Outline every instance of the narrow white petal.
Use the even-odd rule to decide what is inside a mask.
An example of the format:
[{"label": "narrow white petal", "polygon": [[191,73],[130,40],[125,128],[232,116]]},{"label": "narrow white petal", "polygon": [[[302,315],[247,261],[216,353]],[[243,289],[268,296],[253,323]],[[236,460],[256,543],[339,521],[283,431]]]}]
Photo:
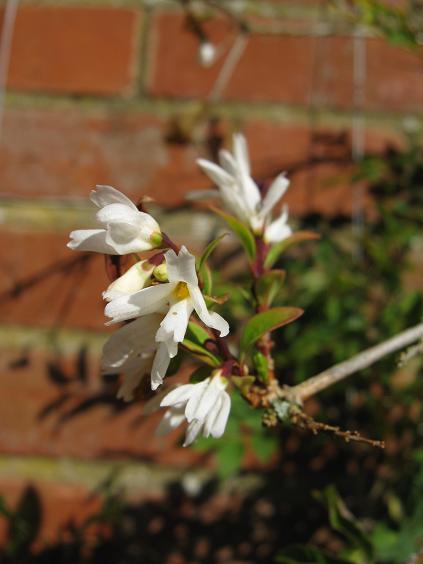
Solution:
[{"label": "narrow white petal", "polygon": [[170,358],[166,347],[164,344],[160,344],[155,355],[151,371],[151,386],[152,390],[156,390],[163,382],[165,376],[170,363]]},{"label": "narrow white petal", "polygon": [[260,213],[265,218],[271,212],[273,208],[276,204],[282,197],[285,193],[289,185],[289,181],[284,174],[279,174],[270,186],[264,199],[263,198],[262,207]]},{"label": "narrow white petal", "polygon": [[216,312],[209,312],[208,310],[202,293],[198,286],[189,286],[190,295],[194,308],[198,316],[204,324],[211,328],[215,329],[220,332],[220,336],[223,337],[229,333],[229,325],[227,321]]},{"label": "narrow white petal", "polygon": [[238,166],[242,174],[249,176],[250,174],[250,163],[247,143],[245,137],[241,133],[236,133],[233,137],[233,150],[235,159]]},{"label": "narrow white petal", "polygon": [[97,185],[95,189],[91,191],[90,199],[97,207],[101,208],[107,205],[115,203],[119,203],[124,204],[136,210],[138,209],[135,204],[121,192],[111,186],[103,185]]},{"label": "narrow white petal", "polygon": [[163,417],[163,418],[156,429],[155,434],[157,436],[162,436],[167,434],[180,425],[185,419],[183,409],[183,407],[174,407],[167,410]]},{"label": "narrow white petal", "polygon": [[210,412],[218,401],[220,396],[223,391],[216,378],[212,378],[207,386],[204,391],[196,407],[194,417],[200,421],[204,421]]},{"label": "narrow white petal", "polygon": [[265,240],[269,243],[274,243],[279,242],[287,238],[292,235],[292,231],[291,227],[287,224],[288,218],[288,210],[286,205],[284,208],[280,216],[274,221],[266,228],[264,236]]},{"label": "narrow white petal", "polygon": [[217,400],[212,407],[205,418],[202,432],[204,437],[208,437],[210,434],[214,423],[219,412],[221,408],[224,395],[220,394]]},{"label": "narrow white petal", "polygon": [[203,159],[198,159],[197,163],[203,172],[218,186],[222,184],[233,184],[233,179],[230,174],[216,164],[210,161]]},{"label": "narrow white petal", "polygon": [[133,294],[123,296],[115,299],[108,303],[105,308],[105,315],[111,318],[111,321],[107,323],[108,325],[140,316],[158,312],[162,312],[164,307],[168,304],[171,293],[175,284],[165,283],[145,288]]},{"label": "narrow white petal", "polygon": [[164,397],[160,403],[160,407],[173,406],[179,404],[184,404],[191,398],[192,394],[195,389],[196,384],[185,384],[177,387],[171,391]]},{"label": "narrow white petal", "polygon": [[191,300],[185,299],[179,301],[172,305],[162,322],[157,332],[156,337],[156,342],[166,342],[170,340],[176,343],[182,342],[185,336],[189,321],[193,308]]},{"label": "narrow white petal", "polygon": [[136,358],[146,353],[152,353],[156,347],[154,336],[162,319],[162,315],[152,314],[140,318],[118,329],[108,340],[103,347],[101,362],[103,372],[114,373],[122,367],[126,361],[132,357]]},{"label": "narrow white petal", "polygon": [[192,390],[185,409],[185,415],[189,423],[194,419],[196,419],[197,409],[201,401],[201,399],[207,388],[211,378],[206,378],[205,380],[199,383],[195,384]]},{"label": "narrow white petal", "polygon": [[230,397],[228,393],[224,391],[221,396],[221,405],[219,410],[211,426],[210,431],[211,435],[215,438],[220,438],[223,434],[225,430],[231,406],[231,401]]},{"label": "narrow white petal", "polygon": [[202,426],[202,422],[195,420],[193,420],[188,426],[186,433],[185,440],[183,444],[184,447],[188,446],[194,442],[201,432]]},{"label": "narrow white petal", "polygon": [[233,177],[237,176],[238,168],[237,163],[234,158],[229,151],[223,149],[219,151],[219,162],[221,166],[227,173]]},{"label": "narrow white petal", "polygon": [[198,280],[195,268],[195,257],[187,250],[185,246],[182,246],[178,255],[172,250],[167,251],[165,254],[167,268],[168,278],[170,282],[178,282],[182,281],[188,284],[198,285]]},{"label": "narrow white petal", "polygon": [[106,231],[103,229],[89,229],[85,230],[75,230],[70,233],[70,240],[67,245],[70,249],[74,250],[96,252],[107,254],[117,254],[116,250],[106,243]]},{"label": "narrow white petal", "polygon": [[[151,277],[154,267],[144,260],[145,261],[139,261],[126,271],[123,275],[113,282],[103,294],[103,298],[108,301],[127,294],[131,294],[143,289]],[[147,263],[148,268],[145,268]]]}]

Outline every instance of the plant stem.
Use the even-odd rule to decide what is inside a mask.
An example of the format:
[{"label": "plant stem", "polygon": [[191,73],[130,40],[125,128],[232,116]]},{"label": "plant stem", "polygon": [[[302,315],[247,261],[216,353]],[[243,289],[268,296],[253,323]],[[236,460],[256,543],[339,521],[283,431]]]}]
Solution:
[{"label": "plant stem", "polygon": [[286,393],[287,397],[294,398],[300,402],[314,395],[353,374],[370,366],[382,358],[399,350],[423,338],[423,323],[411,328],[410,328],[387,340],[356,355],[350,359],[340,363],[310,378],[304,382],[288,389]]}]

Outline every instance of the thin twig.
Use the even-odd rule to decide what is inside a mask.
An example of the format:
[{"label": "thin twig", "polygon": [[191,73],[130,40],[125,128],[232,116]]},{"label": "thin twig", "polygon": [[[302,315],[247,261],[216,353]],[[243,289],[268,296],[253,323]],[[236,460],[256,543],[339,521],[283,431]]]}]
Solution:
[{"label": "thin twig", "polygon": [[288,389],[286,395],[299,401],[300,402],[355,373],[368,367],[384,357],[406,347],[422,338],[423,338],[423,323],[406,330],[380,344],[370,348],[358,354],[346,361],[340,363],[322,372],[298,385]]},{"label": "thin twig", "polygon": [[321,432],[329,432],[343,439],[347,442],[351,441],[364,443],[374,447],[384,449],[385,445],[384,441],[370,439],[363,436],[357,431],[342,430],[340,427],[317,421],[301,411],[296,412],[291,418],[291,423],[292,423],[304,429],[310,430],[314,434]]}]

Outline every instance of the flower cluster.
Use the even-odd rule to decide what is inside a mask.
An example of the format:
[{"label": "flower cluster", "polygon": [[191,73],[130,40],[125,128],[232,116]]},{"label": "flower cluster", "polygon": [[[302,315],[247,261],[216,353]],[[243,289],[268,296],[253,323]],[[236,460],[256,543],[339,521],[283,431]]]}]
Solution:
[{"label": "flower cluster", "polygon": [[250,162],[246,140],[242,134],[235,134],[233,141],[233,155],[226,150],[220,150],[219,155],[220,166],[208,160],[200,159],[197,162],[200,167],[218,187],[220,197],[225,208],[234,215],[242,222],[250,227],[255,234],[262,235],[266,243],[276,243],[285,239],[292,234],[292,230],[288,224],[288,207],[284,206],[279,216],[273,220],[272,213],[274,208],[288,189],[289,182],[284,173],[277,176],[268,189],[266,195],[262,198],[261,192],[251,175]]},{"label": "flower cluster", "polygon": [[[210,249],[198,263],[203,277],[200,285],[196,268],[196,259],[184,246],[180,248],[172,242],[152,216],[139,208],[121,192],[110,186],[98,186],[91,194],[91,200],[96,207],[94,228],[74,231],[70,234],[69,249],[94,252],[115,256],[130,255],[137,260],[103,292],[107,325],[124,323],[104,345],[101,363],[103,374],[121,374],[122,382],[117,396],[126,401],[132,400],[136,389],[145,377],[149,378],[152,390],[157,390],[163,383],[171,361],[177,354],[182,342],[190,350],[186,334],[191,318],[195,314],[206,329],[206,337],[196,354],[202,361],[210,355],[212,367],[203,381],[180,386],[155,396],[155,405],[168,408],[158,429],[159,433],[167,432],[186,420],[188,425],[184,445],[191,444],[199,435],[219,437],[223,434],[232,402],[227,391],[228,380],[233,370],[240,388],[259,370],[255,364],[252,371],[245,363],[244,350],[239,361],[234,357],[226,344],[219,340],[229,333],[228,323],[217,313],[209,310],[201,288],[210,286],[202,270]],[[291,236],[287,207],[274,220],[272,212],[290,185],[284,174],[279,175],[263,194],[252,178],[246,140],[241,134],[235,134],[233,154],[223,149],[219,154],[220,166],[202,159],[198,161],[199,166],[217,185],[223,205],[233,216],[229,225],[243,223],[241,229],[248,230],[247,237],[264,242],[262,253],[250,252],[250,259],[257,260],[252,271],[256,278],[266,272],[265,258],[271,246]],[[261,335],[297,317],[300,310],[293,308],[277,308],[253,322],[255,336],[244,339],[251,347]],[[256,292],[254,306],[258,316],[270,307],[269,296],[265,297],[264,310],[260,301],[260,292]],[[219,350],[220,358],[212,353]],[[148,251],[149,255],[138,256]]]},{"label": "flower cluster", "polygon": [[[97,252],[112,255],[126,255],[161,248],[155,259],[139,260],[108,287],[103,296],[106,301],[105,315],[111,319],[107,324],[130,321],[117,330],[104,345],[101,363],[103,373],[108,374],[120,373],[124,379],[117,396],[127,401],[133,399],[134,391],[146,374],[150,374],[152,390],[156,390],[163,382],[171,360],[178,352],[178,346],[184,340],[190,318],[194,311],[204,325],[216,331],[223,337],[229,333],[228,323],[217,313],[209,311],[198,282],[194,256],[183,246],[178,253],[173,249],[166,249],[160,227],[152,216],[138,209],[125,195],[110,186],[99,186],[91,193],[91,200],[99,209],[95,215],[98,228],[71,232],[68,247],[72,249]],[[202,429],[203,434],[216,436],[223,433],[231,401],[217,375],[212,380],[180,387],[169,394],[166,405],[178,409],[181,404],[187,403],[186,418],[189,424],[185,443],[190,444]],[[176,404],[172,403],[176,391],[184,393],[183,398],[179,398]],[[165,415],[165,421],[174,420],[173,416]]]}]

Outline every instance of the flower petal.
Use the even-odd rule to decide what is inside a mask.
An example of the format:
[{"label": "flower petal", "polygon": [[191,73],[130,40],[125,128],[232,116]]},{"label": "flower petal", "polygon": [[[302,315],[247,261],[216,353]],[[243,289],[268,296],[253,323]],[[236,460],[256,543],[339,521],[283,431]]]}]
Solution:
[{"label": "flower petal", "polygon": [[105,325],[110,325],[122,321],[149,314],[162,312],[168,303],[172,291],[175,285],[168,283],[163,283],[143,289],[133,294],[122,296],[113,300],[106,305],[104,314],[112,319]]},{"label": "flower petal", "polygon": [[215,438],[220,438],[223,434],[225,430],[231,406],[231,400],[229,395],[225,390],[221,396],[221,403],[220,408],[217,413],[214,420],[211,424],[210,429],[210,434]]},{"label": "flower petal", "polygon": [[240,133],[235,133],[233,137],[233,149],[235,160],[240,171],[243,175],[250,176],[250,162],[247,143],[244,135]]},{"label": "flower petal", "polygon": [[194,417],[199,420],[204,421],[207,417],[218,401],[220,396],[223,391],[218,378],[212,378],[205,389],[200,399],[197,404],[195,411]]},{"label": "flower petal", "polygon": [[185,415],[189,423],[194,419],[197,419],[197,409],[201,401],[201,399],[207,388],[210,382],[210,378],[206,378],[206,379],[199,383],[195,384],[193,390],[192,390],[185,409]]},{"label": "flower petal", "polygon": [[90,198],[95,205],[100,208],[115,203],[120,203],[130,207],[137,211],[137,208],[135,204],[121,192],[111,186],[105,185],[97,185],[95,189],[91,191]]},{"label": "flower petal", "polygon": [[179,407],[175,406],[167,410],[158,426],[155,431],[155,436],[162,436],[167,434],[177,427],[185,420],[183,406]]},{"label": "flower petal", "polygon": [[112,334],[103,347],[101,365],[103,373],[116,373],[125,363],[131,357],[140,357],[144,354],[149,353],[153,353],[156,347],[154,336],[162,319],[162,315],[152,314],[140,318],[122,327]]},{"label": "flower petal", "polygon": [[175,343],[183,342],[188,325],[190,316],[193,310],[192,302],[188,299],[184,299],[179,301],[172,305],[161,323],[156,335],[156,342],[163,342],[172,341]]},{"label": "flower petal", "polygon": [[202,427],[202,422],[195,420],[193,420],[188,426],[185,437],[185,442],[184,440],[183,447],[184,447],[188,446],[194,442],[199,435],[201,431]]},{"label": "flower petal", "polygon": [[215,329],[220,332],[220,336],[223,337],[229,333],[229,323],[221,316],[215,312],[209,312],[208,310],[202,293],[198,286],[194,286],[188,285],[191,299],[195,310],[198,316],[204,324],[211,328]]},{"label": "flower petal", "polygon": [[178,255],[172,250],[167,251],[165,254],[168,278],[170,282],[178,282],[182,281],[188,284],[198,285],[198,280],[195,267],[195,257],[187,250],[185,246],[182,246]]},{"label": "flower petal", "polygon": [[158,348],[156,354],[154,358],[152,367],[151,372],[151,386],[152,390],[156,390],[163,382],[165,376],[170,363],[170,357],[168,353],[166,345],[163,343],[161,343]]},{"label": "flower petal", "polygon": [[223,184],[230,185],[234,183],[232,176],[222,168],[218,165],[212,162],[205,159],[197,159],[197,164],[206,175],[218,186]]},{"label": "flower petal", "polygon": [[75,230],[70,233],[70,240],[67,244],[67,247],[73,250],[96,252],[107,254],[116,254],[116,250],[111,246],[106,243],[106,231],[103,229],[88,229],[86,230]]},{"label": "flower petal", "polygon": [[280,216],[274,221],[266,227],[264,237],[266,242],[273,243],[279,242],[289,237],[293,232],[291,228],[287,223],[288,219],[288,209],[285,205]]},{"label": "flower petal", "polygon": [[160,407],[173,406],[180,404],[185,404],[189,400],[192,395],[193,391],[195,390],[196,384],[185,384],[177,387],[172,390],[164,397],[160,403]]},{"label": "flower petal", "polygon": [[282,197],[285,193],[289,185],[289,181],[284,174],[279,174],[276,178],[271,184],[263,201],[260,213],[264,218],[271,212],[273,208],[276,204]]}]

